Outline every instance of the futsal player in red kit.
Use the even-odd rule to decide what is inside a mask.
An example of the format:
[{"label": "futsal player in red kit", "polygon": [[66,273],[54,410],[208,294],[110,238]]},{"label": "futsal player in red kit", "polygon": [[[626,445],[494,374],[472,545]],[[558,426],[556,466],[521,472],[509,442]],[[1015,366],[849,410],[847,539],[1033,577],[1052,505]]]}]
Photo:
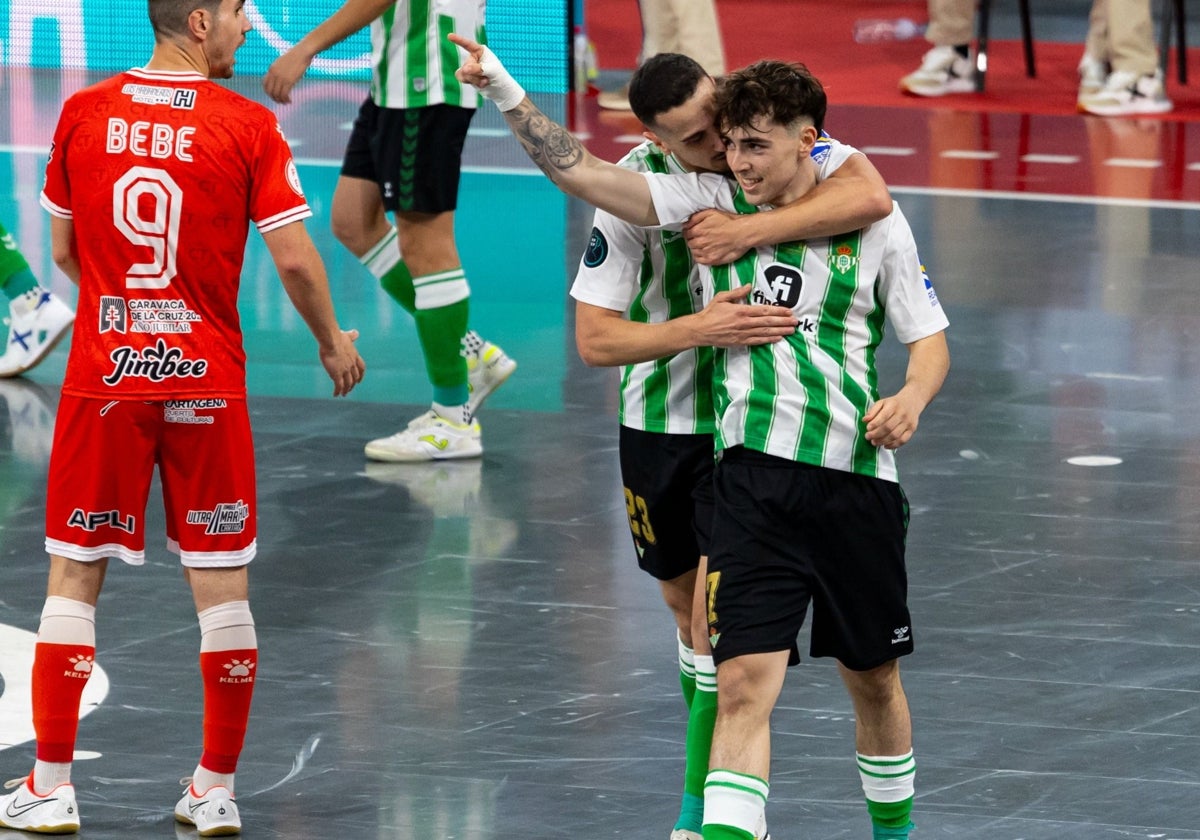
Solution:
[{"label": "futsal player in red kit", "polygon": [[33,772],[0,802],[0,826],[34,832],[67,832],[79,829],[79,814],[70,774],[81,698],[95,655],[95,607],[110,556],[135,566],[144,563],[144,515],[152,474],[157,465],[163,490],[168,549],[178,554],[193,594],[201,631],[200,662],[204,696],[203,749],[191,781],[175,809],[176,820],[195,825],[202,837],[240,831],[233,779],[246,728],[258,662],[254,624],[248,601],[247,566],[256,553],[255,471],[245,388],[245,356],[236,305],[248,227],[259,229],[291,301],[313,333],[335,396],[348,394],[366,370],[353,344],[358,333],[339,329],[323,264],[302,222],[310,215],[287,142],[270,111],[209,81],[231,76],[236,51],[250,28],[239,0],[148,0],[156,44],[148,64],[78,92],[65,103],[54,137],[41,202],[50,213],[54,262],[80,286],[75,332],[62,389],[49,470],[46,547],[50,557],[48,596],[41,616],[32,675],[37,757]]}]

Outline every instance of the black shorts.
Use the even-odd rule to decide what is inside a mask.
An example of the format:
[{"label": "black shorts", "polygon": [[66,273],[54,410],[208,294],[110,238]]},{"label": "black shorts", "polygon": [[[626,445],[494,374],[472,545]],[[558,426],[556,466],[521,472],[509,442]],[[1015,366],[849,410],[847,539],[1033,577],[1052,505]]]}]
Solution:
[{"label": "black shorts", "polygon": [[343,176],[373,181],[379,185],[385,208],[389,211],[432,213],[450,212],[456,209],[463,145],[475,110],[442,104],[410,109],[382,109],[368,98],[360,108],[348,142],[341,171]]},{"label": "black shorts", "polygon": [[906,601],[905,541],[908,519],[908,505],[899,484],[848,472],[801,464],[738,447],[726,451],[714,470],[716,502],[707,582],[709,623],[716,663],[744,654],[792,650],[794,665],[796,641],[811,600],[813,611],[810,654],[815,657],[834,657],[851,670],[868,670],[913,651],[912,624]]},{"label": "black shorts", "polygon": [[714,442],[711,434],[675,434],[653,433],[621,426],[619,442],[620,463],[628,517],[640,568],[659,580],[671,580],[697,568],[700,555],[707,555],[713,512]]}]

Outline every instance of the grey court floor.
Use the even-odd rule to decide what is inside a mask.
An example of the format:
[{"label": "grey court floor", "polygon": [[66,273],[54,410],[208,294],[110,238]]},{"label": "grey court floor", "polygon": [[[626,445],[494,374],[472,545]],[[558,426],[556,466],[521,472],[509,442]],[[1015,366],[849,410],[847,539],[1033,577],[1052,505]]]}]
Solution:
[{"label": "grey court floor", "polygon": [[[361,328],[369,381],[349,400],[328,399],[312,346],[253,240],[243,295],[260,477],[260,552],[252,567],[252,598],[262,652],[252,721],[237,780],[247,839],[558,840],[562,837],[667,839],[681,786],[684,718],[670,620],[652,581],[635,566],[616,469],[616,373],[585,368],[575,355],[567,284],[589,229],[587,209],[562,201],[533,174],[480,165],[465,178],[459,230],[475,292],[473,323],[517,358],[521,368],[483,410],[483,461],[427,466],[368,465],[361,444],[401,427],[426,401],[414,331],[329,237],[325,203],[335,170],[316,157],[301,166],[344,323]],[[950,320],[953,371],[899,461],[913,516],[908,545],[916,653],[903,663],[918,761],[915,838],[1003,840],[1197,840],[1200,836],[1200,364],[1199,235],[1194,207],[898,192]],[[198,628],[174,558],[152,539],[145,568],[112,567],[98,613],[98,660],[108,684],[81,724],[75,776],[86,838],[189,837],[170,819],[180,777],[192,772],[199,738]],[[23,675],[44,592],[42,501],[45,463],[64,351],[25,380],[0,382],[0,734],[0,776],[22,776],[32,761]],[[852,711],[830,662],[806,660],[791,672],[776,715],[769,822],[777,840],[870,837],[854,761]],[[1,159],[0,219],[17,230],[39,273],[52,277],[36,201],[37,153],[16,148]],[[904,351],[889,337],[883,381],[899,385]],[[161,509],[151,502],[149,532],[160,533]]]}]

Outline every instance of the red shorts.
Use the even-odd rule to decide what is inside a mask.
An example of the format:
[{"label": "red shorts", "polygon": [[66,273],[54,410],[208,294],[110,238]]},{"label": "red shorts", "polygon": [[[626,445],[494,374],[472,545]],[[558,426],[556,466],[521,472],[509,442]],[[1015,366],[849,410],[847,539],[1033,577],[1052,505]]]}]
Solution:
[{"label": "red shorts", "polygon": [[168,550],[180,555],[183,566],[205,568],[242,566],[251,561],[256,551],[256,493],[253,443],[245,400],[201,399],[148,402],[132,400],[112,401],[63,395],[58,406],[48,479],[46,548],[49,553],[84,562],[113,557],[138,566],[144,562],[146,505],[154,469],[157,465],[162,486]]}]

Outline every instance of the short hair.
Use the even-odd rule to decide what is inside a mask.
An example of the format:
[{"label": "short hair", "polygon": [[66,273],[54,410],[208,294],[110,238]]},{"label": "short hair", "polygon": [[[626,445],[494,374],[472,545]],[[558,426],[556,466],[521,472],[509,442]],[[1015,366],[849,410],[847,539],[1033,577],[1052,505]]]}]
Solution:
[{"label": "short hair", "polygon": [[639,66],[631,78],[628,97],[633,114],[646,126],[653,127],[660,115],[687,102],[695,93],[702,80],[710,77],[700,64],[690,57],[677,53],[660,53],[649,58]]},{"label": "short hair", "polygon": [[191,13],[197,9],[205,9],[215,16],[221,0],[148,0],[148,13],[153,30],[157,39],[188,34],[188,19]]},{"label": "short hair", "polygon": [[776,123],[790,128],[803,118],[810,119],[817,130],[822,131],[827,105],[827,97],[821,84],[802,64],[771,60],[763,60],[733,72],[720,80],[714,97],[715,117],[718,126],[724,131],[730,128],[756,128],[755,123],[762,119],[770,119]]}]

